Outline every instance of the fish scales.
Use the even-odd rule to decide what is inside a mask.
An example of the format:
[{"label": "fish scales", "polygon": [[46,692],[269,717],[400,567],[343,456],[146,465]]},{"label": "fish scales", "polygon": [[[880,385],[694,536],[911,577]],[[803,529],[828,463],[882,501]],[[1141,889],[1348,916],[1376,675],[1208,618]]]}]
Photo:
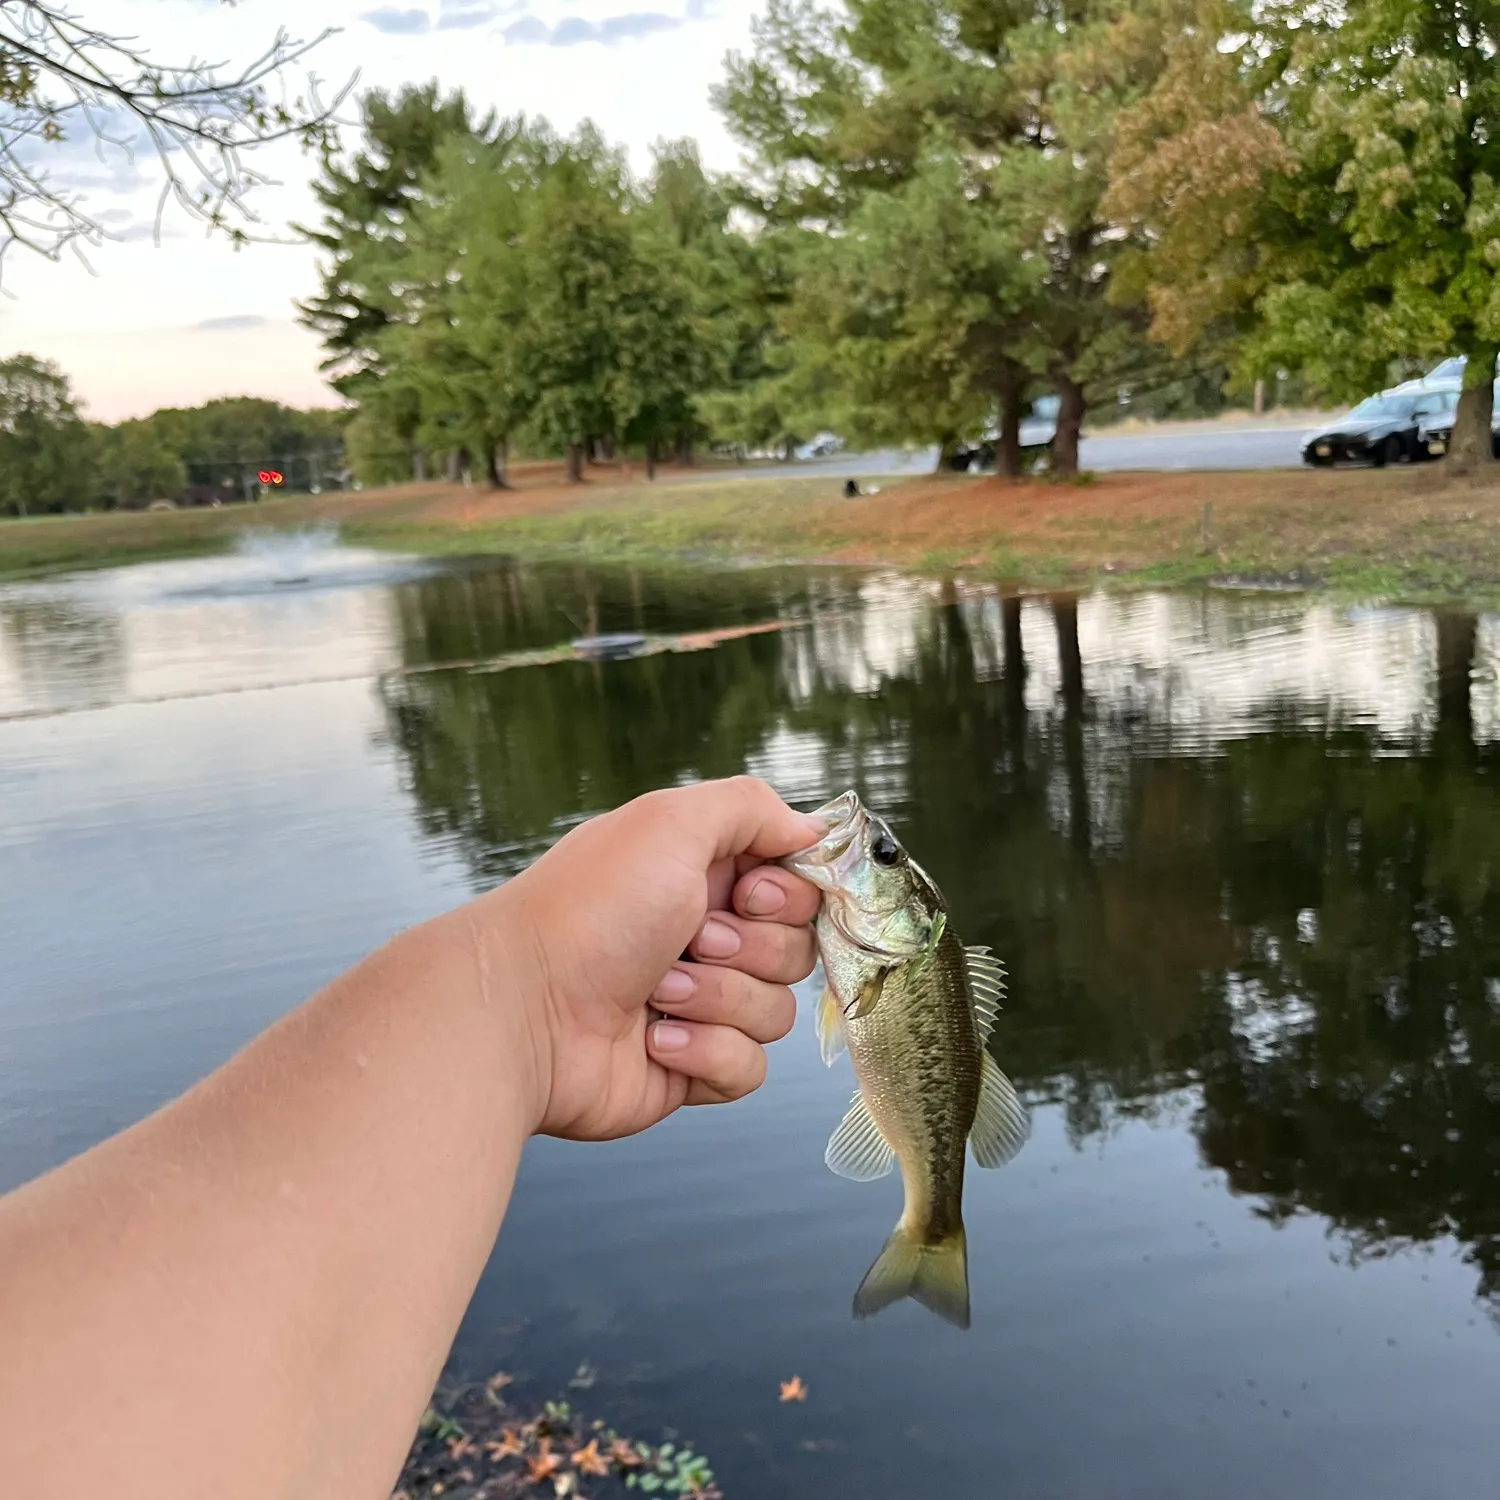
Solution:
[{"label": "fish scales", "polygon": [[970,999],[963,947],[956,937],[946,932],[930,959],[912,977],[907,966],[886,980],[879,1003],[866,1017],[845,1022],[848,1051],[865,1101],[883,1137],[896,1153],[907,1194],[903,1222],[928,1245],[940,1244],[962,1227],[961,1208],[967,1142],[977,1108],[980,1082],[980,1048]]}]

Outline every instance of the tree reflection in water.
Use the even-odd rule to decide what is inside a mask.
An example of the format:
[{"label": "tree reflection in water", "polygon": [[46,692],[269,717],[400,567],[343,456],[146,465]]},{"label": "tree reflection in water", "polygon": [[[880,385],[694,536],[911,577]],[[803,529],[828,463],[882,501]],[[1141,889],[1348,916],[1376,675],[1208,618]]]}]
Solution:
[{"label": "tree reflection in water", "polygon": [[[723,574],[691,578],[508,569],[423,582],[404,591],[401,614],[408,661],[474,657],[559,638],[557,611],[608,628],[686,629],[755,618],[805,616],[806,629],[736,641],[700,654],[478,675],[453,672],[387,683],[387,718],[423,828],[460,852],[479,887],[503,879],[578,819],[657,785],[755,768],[809,803],[851,783],[884,809],[947,892],[959,931],[1006,956],[1012,991],[995,1040],[1009,1072],[1032,1098],[1060,1104],[1074,1142],[1188,1100],[1201,1156],[1274,1222],[1303,1211],[1325,1218],[1350,1261],[1452,1236],[1477,1270],[1481,1294],[1500,1308],[1500,820],[1494,747],[1475,743],[1470,684],[1480,635],[1473,615],[1437,615],[1426,670],[1432,722],[1398,735],[1340,717],[1325,697],[1283,689],[1255,705],[1251,721],[1180,742],[1150,695],[1094,689],[1076,597],[1036,604],[842,574]],[[1212,672],[1245,673],[1247,643],[1266,638],[1253,604],[1214,605]],[[1028,683],[1028,658],[1049,663],[1055,694]],[[1278,602],[1276,620],[1295,622],[1301,606]]]}]

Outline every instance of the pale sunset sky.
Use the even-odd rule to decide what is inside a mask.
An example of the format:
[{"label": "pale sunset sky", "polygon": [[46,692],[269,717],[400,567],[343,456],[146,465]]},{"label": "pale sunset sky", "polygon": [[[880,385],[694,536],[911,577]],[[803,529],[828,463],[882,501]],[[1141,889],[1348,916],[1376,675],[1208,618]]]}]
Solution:
[{"label": "pale sunset sky", "polygon": [[[92,26],[135,38],[159,62],[250,60],[283,28],[305,40],[327,27],[341,27],[307,61],[330,89],[359,70],[358,90],[437,79],[445,91],[460,87],[483,109],[544,115],[565,132],[588,116],[644,170],[657,137],[696,136],[710,168],[732,169],[738,152],[707,99],[729,49],[746,49],[761,0],[395,0],[342,4],[327,0],[243,0],[233,7],[210,0],[91,0],[80,11]],[[90,419],[110,421],[223,395],[252,394],[299,406],[337,404],[318,372],[320,345],[294,318],[292,302],[316,289],[316,257],[308,245],[252,244],[237,252],[169,205],[159,247],[151,239],[159,180],[150,160],[95,146],[80,136],[53,149],[52,179],[85,192],[87,207],[123,240],[87,251],[90,270],[67,251],[56,265],[17,247],[7,254],[0,282],[0,358],[24,352],[53,360],[69,375]],[[315,163],[289,146],[256,154],[250,162],[281,182],[251,199],[267,230],[291,238],[288,223],[316,221],[308,183]]]}]

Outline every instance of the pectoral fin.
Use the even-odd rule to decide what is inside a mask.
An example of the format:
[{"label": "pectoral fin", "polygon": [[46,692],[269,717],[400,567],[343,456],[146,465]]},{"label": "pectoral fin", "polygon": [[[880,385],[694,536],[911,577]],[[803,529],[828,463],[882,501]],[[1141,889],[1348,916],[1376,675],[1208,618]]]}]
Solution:
[{"label": "pectoral fin", "polygon": [[974,1123],[970,1133],[970,1142],[976,1163],[982,1168],[998,1168],[1011,1161],[1028,1139],[1030,1128],[1029,1114],[1012,1084],[989,1054],[982,1053],[980,1097]]},{"label": "pectoral fin", "polygon": [[1005,988],[1003,967],[986,946],[965,948],[965,958],[973,1001],[974,1014],[981,1047],[986,1043],[993,1029]]},{"label": "pectoral fin", "polygon": [[849,1110],[831,1137],[825,1152],[825,1163],[838,1175],[857,1181],[873,1180],[889,1173],[894,1163],[894,1153],[879,1131],[860,1093],[856,1092]]},{"label": "pectoral fin", "polygon": [[878,971],[861,985],[854,999],[844,1014],[846,1019],[859,1019],[867,1015],[875,1008],[890,970],[886,968]]},{"label": "pectoral fin", "polygon": [[842,1009],[831,987],[826,986],[817,1003],[817,1029],[822,1060],[829,1067],[846,1049],[846,1039],[844,1030]]}]

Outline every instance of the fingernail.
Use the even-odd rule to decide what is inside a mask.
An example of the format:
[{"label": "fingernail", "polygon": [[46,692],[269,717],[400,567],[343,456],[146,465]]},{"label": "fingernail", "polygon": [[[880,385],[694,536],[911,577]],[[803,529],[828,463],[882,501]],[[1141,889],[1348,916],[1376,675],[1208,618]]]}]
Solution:
[{"label": "fingernail", "polygon": [[735,929],[713,918],[709,918],[703,925],[694,946],[697,953],[704,957],[722,959],[730,958],[739,951],[741,944],[740,936]]},{"label": "fingernail", "polygon": [[680,1004],[691,998],[696,987],[691,975],[681,969],[673,968],[665,974],[654,991],[653,998],[656,1002],[663,1004]]},{"label": "fingernail", "polygon": [[751,888],[745,899],[745,907],[748,914],[755,916],[768,916],[780,910],[785,905],[786,893],[777,882],[769,879],[762,879]]},{"label": "fingernail", "polygon": [[690,1041],[691,1034],[687,1028],[679,1024],[668,1022],[658,1022],[653,1029],[653,1050],[660,1052],[672,1052],[684,1050]]}]

